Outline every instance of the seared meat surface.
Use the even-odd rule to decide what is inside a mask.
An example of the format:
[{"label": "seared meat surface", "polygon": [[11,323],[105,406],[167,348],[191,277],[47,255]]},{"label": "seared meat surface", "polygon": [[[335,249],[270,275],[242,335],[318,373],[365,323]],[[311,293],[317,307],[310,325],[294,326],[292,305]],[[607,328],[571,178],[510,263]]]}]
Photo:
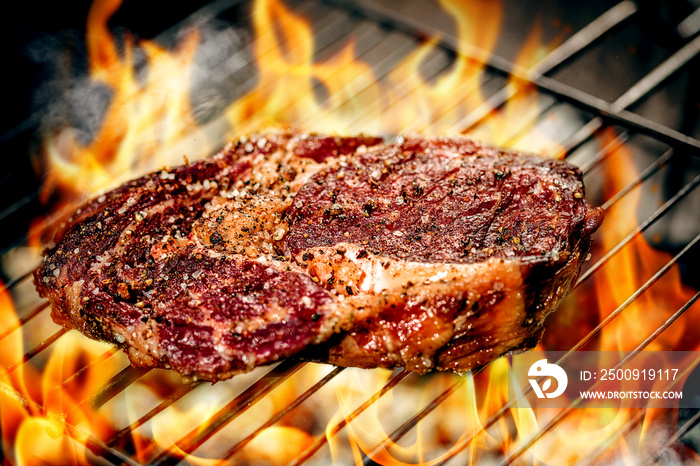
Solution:
[{"label": "seared meat surface", "polygon": [[510,351],[531,348],[540,338],[543,321],[573,285],[590,248],[590,237],[602,221],[602,211],[586,204],[579,170],[563,162],[491,148],[464,138],[409,138],[389,145],[374,137],[331,137],[283,132],[272,132],[236,140],[210,159],[141,177],[87,203],[64,224],[35,274],[37,289],[52,302],[52,316],[58,323],[123,347],[135,365],[173,368],[181,373],[215,381],[290,356],[360,367],[402,367],[422,373],[434,369],[467,370]]}]

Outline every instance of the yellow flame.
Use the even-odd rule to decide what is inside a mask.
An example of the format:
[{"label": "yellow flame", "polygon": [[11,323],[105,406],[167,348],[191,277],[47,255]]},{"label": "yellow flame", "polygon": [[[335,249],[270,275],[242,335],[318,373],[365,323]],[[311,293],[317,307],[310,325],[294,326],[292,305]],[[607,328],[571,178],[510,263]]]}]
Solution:
[{"label": "yellow flame", "polygon": [[[39,369],[30,361],[9,370],[22,360],[24,349],[22,330],[17,330],[0,339],[0,407],[4,452],[13,452],[15,464],[30,465],[39,463],[62,464],[88,464],[86,447],[87,435],[97,438],[104,438],[112,432],[111,424],[88,404],[81,403],[106,383],[110,374],[109,360],[98,368],[90,367],[89,363],[107,350],[107,345],[85,339],[74,333],[66,334],[56,342],[45,366]],[[20,324],[10,292],[4,289],[0,294],[0,329],[16,328]],[[80,431],[68,431],[67,423],[81,426]],[[79,369],[83,369],[77,379],[67,380],[69,376],[74,375]]]},{"label": "yellow flame", "polygon": [[[44,197],[56,190],[66,190],[74,196],[84,196],[115,185],[140,173],[174,162],[170,152],[184,138],[197,131],[189,101],[190,73],[199,41],[199,32],[191,30],[180,42],[175,50],[170,51],[152,42],[143,41],[139,44],[148,58],[148,72],[145,82],[138,82],[134,60],[134,46],[131,38],[126,36],[123,54],[118,53],[116,42],[107,28],[107,21],[120,4],[121,0],[99,0],[94,3],[89,13],[87,31],[90,81],[108,86],[113,94],[99,131],[88,145],[82,145],[71,128],[64,128],[54,134],[47,135],[44,142],[47,168],[47,177],[43,187]],[[197,138],[203,150],[209,149],[204,138]]]},{"label": "yellow flame", "polygon": [[27,466],[39,464],[63,464],[70,465],[87,464],[86,449],[82,444],[65,435],[63,423],[58,418],[32,417],[23,422],[18,431],[15,447],[16,457],[16,465],[21,466]]},{"label": "yellow flame", "polygon": [[[22,358],[23,352],[23,336],[21,331],[14,331],[0,340],[0,382],[2,386],[0,392],[0,418],[2,434],[2,450],[6,452],[13,451],[19,429],[22,424],[31,414],[23,403],[22,396],[26,399],[32,399],[25,382],[24,373],[26,368],[21,366],[11,373],[7,369]],[[4,284],[0,283],[3,289],[0,293],[0,329],[11,329],[19,326],[19,321],[10,292],[6,289]]]},{"label": "yellow flame", "polygon": [[[441,6],[455,19],[458,49],[452,64],[429,79],[420,74],[425,62],[440,52],[440,37],[429,38],[407,55],[387,76],[376,77],[372,66],[361,59],[352,40],[323,62],[314,58],[314,34],[309,21],[291,11],[282,0],[256,0],[253,10],[254,41],[252,46],[257,72],[256,88],[226,107],[223,117],[231,128],[229,136],[276,125],[293,125],[308,131],[391,134],[409,131],[429,135],[462,131],[456,125],[477,109],[486,109],[486,116],[469,134],[490,143],[561,156],[563,149],[532,126],[541,112],[537,92],[522,79],[510,78],[505,92],[511,96],[500,110],[491,110],[481,89],[486,65],[472,57],[474,50],[493,51],[500,33],[503,10],[502,2],[441,0]],[[47,136],[44,142],[47,173],[44,196],[63,191],[66,201],[83,197],[165,164],[186,153],[191,160],[207,155],[214,149],[197,126],[190,107],[191,71],[201,35],[192,29],[171,51],[150,41],[138,42],[148,59],[147,73],[137,80],[134,59],[136,46],[128,35],[120,49],[106,24],[122,0],[96,0],[89,13],[87,31],[90,81],[109,87],[113,94],[99,133],[85,146],[68,127]],[[68,334],[59,341],[42,374],[29,364],[8,373],[7,368],[23,356],[21,330],[0,340],[0,382],[31,402],[42,402],[48,413],[40,412],[10,396],[1,395],[3,451],[15,451],[18,464],[56,459],[73,464],[85,460],[84,438],[69,439],[64,419],[83,425],[89,434],[103,439],[113,429],[108,419],[81,402],[105,383],[116,362],[85,372],[80,384],[64,384],[67,375],[104,354],[105,347]],[[474,378],[468,376],[463,386],[434,411],[435,419],[452,419],[455,425],[425,420],[417,427],[415,440],[388,445],[371,458],[381,464],[430,464],[453,454],[453,445],[469,437],[468,464],[478,464],[488,452],[507,454],[523,445],[555,413],[518,404],[486,431],[483,426],[507,401],[507,363],[499,359]],[[393,391],[351,422],[343,435],[331,435],[331,429],[385,384],[391,372],[345,371],[344,377],[360,377],[341,386],[330,403],[320,402],[319,407],[339,406],[325,427],[332,453],[339,462],[347,446],[355,464],[387,437],[386,406],[398,402]],[[582,459],[630,420],[631,409],[616,409],[577,410],[526,454],[527,462],[568,463]],[[601,349],[628,350],[688,299],[690,290],[682,286],[676,267],[658,283],[658,290],[639,299],[601,335]],[[641,237],[621,252],[595,276],[594,302],[602,320],[623,302],[670,257],[651,248]],[[221,407],[206,399],[183,408],[172,407],[153,419],[145,433],[134,434],[137,460],[147,462],[158,449],[169,448],[191,429],[182,426],[200,426]],[[313,441],[310,429],[288,420],[266,429],[235,458],[239,461],[285,463],[304,451]],[[610,210],[599,239],[603,251],[611,249],[638,223],[633,215],[640,197],[634,190]],[[649,349],[679,348],[698,350],[697,320],[700,307],[696,305]],[[264,402],[241,417],[241,421],[267,419],[304,390],[294,379],[271,393]],[[625,146],[612,156],[604,174],[610,197],[638,173]],[[525,70],[534,66],[553,45],[543,43],[539,23],[523,45],[515,64]],[[423,401],[453,383],[453,377],[440,374],[423,378],[415,388]],[[19,323],[9,292],[0,292],[0,329]],[[641,447],[623,440],[616,447],[625,462]],[[645,434],[662,411],[650,409],[643,428]],[[206,458],[186,455],[192,464],[213,464]],[[133,419],[142,414],[131,401],[126,402]]]},{"label": "yellow flame", "polygon": [[[455,17],[458,39],[455,61],[431,80],[422,77],[420,70],[427,58],[439,52],[437,37],[428,40],[408,55],[386,76],[377,79],[370,64],[357,57],[352,39],[337,53],[322,62],[314,58],[314,33],[308,21],[293,12],[280,0],[256,0],[253,10],[254,40],[251,46],[256,61],[257,85],[252,91],[229,105],[224,114],[231,128],[228,137],[270,126],[297,126],[304,130],[346,133],[363,132],[386,134],[414,131],[430,134],[459,131],[453,125],[483,103],[481,85],[485,64],[469,56],[476,50],[482,55],[495,47],[503,14],[500,2],[441,0],[441,6]],[[99,132],[88,145],[81,145],[71,127],[46,136],[44,144],[48,177],[43,189],[45,198],[56,190],[80,197],[108,188],[145,171],[176,162],[186,149],[189,159],[202,158],[213,150],[196,124],[189,101],[194,54],[199,43],[199,33],[193,29],[171,51],[143,39],[138,45],[147,54],[148,66],[141,80],[136,78],[133,40],[127,35],[120,51],[107,26],[108,18],[120,7],[120,0],[96,0],[90,11],[87,28],[90,80],[108,87],[114,92]],[[477,135],[488,142],[506,144],[506,136],[538,112],[538,104],[530,87],[512,79],[509,85],[518,87],[518,95],[500,112],[494,112]],[[549,46],[543,46],[536,28],[517,58],[517,65],[526,68],[531,67]],[[314,88],[321,86],[326,99],[320,101]],[[220,145],[226,135],[220,134],[214,137]]]},{"label": "yellow flame", "polygon": [[[560,313],[580,313],[582,309],[598,308],[599,316],[596,324],[607,317],[624,303],[655,273],[671,259],[671,254],[653,249],[641,234],[620,251],[571,297]],[[586,349],[605,351],[631,351],[658,328],[693,296],[694,292],[682,283],[679,268],[675,265],[655,284],[633,301],[618,318],[602,329],[597,347]],[[626,425],[636,412],[624,401],[619,407],[573,410],[567,418],[530,450],[539,461],[572,464],[585,458]],[[636,214],[641,198],[641,188],[634,189],[608,209],[605,221],[595,241],[594,259],[613,248],[639,225]],[[677,415],[674,409],[656,407],[651,402],[641,426],[639,437],[631,442],[623,438],[613,446],[613,458],[625,464],[633,464],[655,449],[648,441],[667,434],[658,431],[659,424],[672,429]],[[698,327],[692,324],[700,315],[700,306],[696,304],[649,345],[646,350],[666,351],[671,350],[698,351]],[[634,155],[629,147],[621,146],[608,156],[601,175],[605,177],[604,196],[609,199],[632,181],[639,172],[634,162]],[[548,330],[566,346],[555,349],[567,349],[576,340],[566,336],[573,323],[565,321],[565,326],[554,325]],[[607,147],[616,135],[611,129],[600,134],[600,147]],[[683,361],[674,361],[674,367],[694,368],[699,362],[689,356]],[[555,413],[537,410],[538,421],[548,421]],[[638,382],[631,381],[622,385],[625,390],[639,390]],[[654,389],[663,390],[669,389],[666,381],[657,384]],[[571,438],[575,435],[577,448],[571,449]],[[681,377],[676,389],[684,385]]]},{"label": "yellow flame", "polygon": [[[682,284],[679,268],[674,266],[651,288],[632,302],[629,306],[601,337],[601,350],[630,350],[664,323],[670,315],[684,305],[693,295],[693,290]],[[658,270],[672,258],[671,254],[651,248],[644,236],[640,235],[623,249],[602,269],[595,276],[595,287],[601,319],[606,317],[621,305],[631,296]],[[606,211],[606,224],[598,241],[603,250],[611,250],[638,225],[636,214],[641,197],[641,188],[633,190]],[[610,197],[619,191],[636,176],[638,172],[629,148],[622,146],[610,155],[605,167],[606,185],[606,196]],[[651,343],[647,350],[660,350],[675,348],[686,332],[686,319],[681,319]],[[614,136],[611,130],[603,135],[603,141],[611,141]],[[698,349],[697,342],[689,350]]]}]

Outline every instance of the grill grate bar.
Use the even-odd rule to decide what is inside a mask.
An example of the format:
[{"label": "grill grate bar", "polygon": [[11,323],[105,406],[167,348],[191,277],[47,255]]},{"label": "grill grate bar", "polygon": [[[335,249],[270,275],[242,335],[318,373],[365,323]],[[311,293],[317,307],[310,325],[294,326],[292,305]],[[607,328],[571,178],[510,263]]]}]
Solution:
[{"label": "grill grate bar", "polygon": [[[9,280],[5,283],[0,284],[0,293],[5,291],[10,290],[16,286],[21,282],[26,279],[32,276],[33,269],[26,272],[16,277]],[[2,255],[0,253],[0,258]]]},{"label": "grill grate bar", "polygon": [[572,153],[587,141],[602,125],[602,119],[597,116],[590,120],[570,137],[568,141],[564,145],[562,151],[562,155],[566,155]]},{"label": "grill grate bar", "polygon": [[[671,316],[649,336],[633,350],[631,354],[636,354],[645,348],[678,319],[688,309],[700,298],[700,291],[698,291],[692,298],[688,300],[684,306],[683,306]],[[619,365],[623,365],[632,358],[629,354]],[[700,238],[699,234],[694,241],[696,242]]]},{"label": "grill grate bar", "polygon": [[67,422],[64,424],[72,437],[83,438],[85,439],[85,446],[94,454],[116,465],[142,466],[121,452],[115,449],[110,447],[100,440],[90,435],[81,429]]},{"label": "grill grate bar", "polygon": [[402,370],[393,377],[377,392],[349,415],[334,425],[331,429],[326,431],[326,434],[321,436],[305,451],[293,462],[288,466],[297,466],[304,463],[309,459],[328,442],[328,438],[334,436],[348,424],[361,414],[380,398],[391,390],[409,375],[410,371]]},{"label": "grill grate bar", "polygon": [[[649,407],[645,407],[639,409],[628,421],[628,422],[605,442],[598,447],[595,451],[590,454],[581,462],[576,466],[588,466],[596,463],[597,458],[603,454],[620,439],[633,431],[642,421]],[[673,380],[667,385],[663,387],[666,390],[674,388],[680,381],[685,380],[689,373],[693,371],[700,361],[700,356],[699,356],[681,372],[680,375]]]},{"label": "grill grate bar", "polygon": [[688,43],[630,88],[612,104],[612,108],[616,112],[623,110],[638,102],[656,88],[674,75],[694,59],[700,52],[700,35]]},{"label": "grill grate bar", "polygon": [[268,420],[251,434],[234,445],[222,456],[222,460],[216,464],[223,465],[237,453],[241,450],[264,430],[277,422],[290,412],[300,405],[312,395],[323,387],[343,371],[346,369],[343,367],[335,367],[332,371],[298,397],[286,407]]},{"label": "grill grate bar", "polygon": [[[372,116],[377,116],[379,112],[387,111],[385,110],[391,106],[384,108],[373,108],[367,107],[363,110],[359,112],[349,120],[350,133],[359,132],[362,128],[367,120],[371,120]],[[397,101],[404,98],[414,92],[420,87],[421,83],[414,80],[410,75],[404,79],[393,87]],[[427,60],[424,66],[424,76],[429,79],[435,76],[448,65],[441,56],[437,55],[432,57]]]},{"label": "grill grate bar", "polygon": [[491,96],[488,100],[478,107],[465,117],[452,126],[448,132],[456,132],[467,133],[485,120],[494,110],[499,108],[522,91],[514,86],[508,86],[502,88]]},{"label": "grill grate bar", "polygon": [[[608,112],[615,114],[619,114],[651,92],[680,70],[700,53],[700,35],[670,57],[644,77],[611,104],[606,103],[605,108],[598,108],[597,114],[604,114]],[[493,109],[499,108],[517,93],[517,89],[513,87],[505,87],[492,96],[486,103],[459,122],[454,126],[463,132],[467,132],[487,117]],[[603,117],[597,116],[577,132],[574,142],[579,144],[586,140],[604,125]],[[580,95],[584,95],[581,91],[575,90]],[[591,95],[587,97],[595,99]]]},{"label": "grill grate bar", "polygon": [[504,147],[511,147],[520,139],[526,136],[528,131],[532,129],[532,126],[542,119],[546,118],[550,111],[554,110],[558,104],[558,103],[554,98],[549,99],[540,106],[538,115],[526,121],[521,122],[521,124],[506,140]]},{"label": "grill grate bar", "polygon": [[0,394],[9,398],[19,403],[28,413],[37,412],[41,412],[43,408],[42,406],[30,399],[27,399],[24,395],[20,393],[13,387],[7,384],[2,380],[0,380]]},{"label": "grill grate bar", "polygon": [[[443,110],[439,113],[426,112],[404,129],[404,132],[422,132],[427,130],[432,123],[440,119],[446,114],[462,102],[472,97],[474,93],[478,91],[480,87],[484,87],[492,81],[495,77],[491,76],[481,80],[480,72],[471,76],[460,84],[458,88],[455,90],[454,95],[446,96],[437,102],[436,106]],[[457,99],[453,96],[461,96]]]},{"label": "grill grate bar", "polygon": [[598,166],[617,150],[625,144],[629,139],[629,134],[627,131],[623,131],[617,135],[614,140],[610,141],[605,147],[600,150],[588,161],[580,167],[583,175],[587,175],[593,169]]},{"label": "grill grate bar", "polygon": [[641,184],[669,162],[668,161],[677,153],[673,149],[669,149],[641,172],[635,179],[610,198],[601,206],[606,211],[635,188]]},{"label": "grill grate bar", "polygon": [[604,115],[605,119],[623,126],[628,127],[675,147],[686,149],[696,156],[700,151],[700,141],[692,137],[653,121],[636,113],[626,110],[615,110],[609,102],[586,93],[573,87],[544,76],[537,76],[532,80],[540,89],[551,94],[580,108],[585,109],[600,115]]},{"label": "grill grate bar", "polygon": [[622,1],[605,12],[593,21],[569,38],[565,43],[568,44],[566,48],[559,47],[542,60],[531,71],[541,74],[546,74],[554,70],[565,61],[581,52],[596,42],[609,32],[623,24],[637,13],[638,7],[634,1]]},{"label": "grill grate bar", "polygon": [[178,464],[186,455],[191,453],[232,420],[266,396],[271,391],[287,380],[306,364],[295,360],[284,360],[217,412],[201,425],[190,432],[156,457],[151,462],[154,466],[164,464]]},{"label": "grill grate bar", "polygon": [[143,416],[117,432],[106,442],[109,446],[116,444],[121,438],[130,433],[131,433],[154,417],[155,416],[166,409],[189,393],[195,388],[201,384],[201,382],[195,382],[182,387],[177,391]]},{"label": "grill grate bar", "polygon": [[38,191],[34,191],[27,195],[16,201],[12,204],[1,211],[0,212],[0,223],[5,223],[7,217],[8,217],[24,208],[38,197]]},{"label": "grill grate bar", "polygon": [[131,384],[152,370],[149,368],[140,368],[129,365],[110,379],[95,395],[84,400],[78,404],[77,409],[85,410],[90,409],[96,409],[102,406],[119,394]]},{"label": "grill grate bar", "polygon": [[607,262],[639,234],[644,231],[653,224],[669,210],[684,198],[700,184],[700,174],[695,177],[672,197],[641,223],[614,247],[578,278],[575,288],[590,277],[594,273]]},{"label": "grill grate bar", "polygon": [[[592,330],[562,357],[554,364],[561,365],[574,353],[589,343],[607,325],[630,305],[634,300],[651,286],[673,266],[677,263],[680,258],[700,240],[700,233],[681,251],[669,261],[660,269],[631,296],[596,327]],[[486,431],[490,428],[511,408],[521,399],[532,391],[532,387],[526,387],[523,391],[521,395],[505,404],[483,424],[482,430]],[[475,434],[465,438],[455,443],[452,456],[436,464],[443,465],[453,457],[464,450],[476,436],[476,432]],[[695,298],[689,301],[691,306]],[[686,306],[681,308],[685,313]]]},{"label": "grill grate bar", "polygon": [[[456,382],[446,389],[436,397],[426,406],[405,422],[385,439],[369,452],[367,453],[364,461],[365,465],[369,466],[373,463],[372,458],[374,457],[384,449],[389,447],[393,443],[395,443],[409,432],[422,420],[433,411],[444,401],[466,383],[468,375],[462,375]],[[483,370],[486,366],[482,366],[472,371],[470,377],[474,377]]]},{"label": "grill grate bar", "polygon": [[54,390],[60,390],[69,385],[80,378],[80,376],[90,369],[98,365],[107,360],[113,356],[118,353],[118,349],[114,347],[106,351],[101,355],[95,358],[90,360],[88,364],[87,364],[65,379],[61,384],[57,386]]},{"label": "grill grate bar", "polygon": [[50,346],[62,336],[68,332],[68,329],[62,328],[58,330],[58,331],[24,354],[22,358],[11,365],[7,369],[7,373],[11,373],[19,367]]},{"label": "grill grate bar", "polygon": [[655,463],[660,459],[664,452],[677,443],[683,436],[700,422],[700,410],[699,410],[677,430],[675,434],[668,438],[662,447],[654,454],[647,459],[642,465],[647,465]]},{"label": "grill grate bar", "polygon": [[37,316],[48,307],[50,303],[46,300],[36,307],[31,311],[27,314],[18,319],[16,324],[6,327],[4,331],[0,335],[0,342],[4,339],[9,335],[22,327]]},{"label": "grill grate bar", "polygon": [[[574,408],[584,401],[580,396],[557,414],[554,418],[535,434],[522,446],[506,458],[502,464],[506,465],[511,464],[526,452],[570,414]],[[647,346],[674,322],[700,298],[700,290],[698,292],[648,337],[618,363],[612,370],[620,368],[629,361]],[[590,388],[594,388],[603,382],[599,379]],[[700,238],[700,234],[693,240],[692,244],[696,243]]]}]

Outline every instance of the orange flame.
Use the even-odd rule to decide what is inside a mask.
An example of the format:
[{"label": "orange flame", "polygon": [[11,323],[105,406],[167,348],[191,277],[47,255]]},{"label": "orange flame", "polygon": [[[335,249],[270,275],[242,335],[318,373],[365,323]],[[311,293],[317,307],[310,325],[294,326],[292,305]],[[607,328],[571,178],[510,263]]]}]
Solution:
[{"label": "orange flame", "polygon": [[[95,0],[88,18],[89,79],[110,88],[114,94],[99,132],[89,144],[83,146],[69,127],[46,136],[44,147],[47,171],[44,197],[64,192],[66,201],[73,201],[165,164],[175,163],[184,153],[192,160],[207,155],[227,137],[275,124],[325,132],[394,134],[407,131],[433,135],[462,130],[456,126],[477,109],[486,109],[486,117],[471,129],[471,135],[490,143],[550,154],[561,154],[563,149],[532,126],[541,112],[538,96],[529,84],[512,77],[506,91],[513,96],[500,110],[492,110],[481,91],[486,65],[471,57],[474,49],[494,50],[504,10],[499,2],[441,0],[442,7],[456,19],[458,54],[450,65],[429,79],[420,73],[424,64],[439,52],[439,37],[429,38],[408,55],[386,76],[376,76],[373,67],[361,59],[353,41],[322,62],[314,58],[314,35],[310,23],[279,0],[256,0],[253,11],[254,53],[258,75],[256,88],[227,107],[222,115],[231,133],[204,136],[196,124],[189,101],[192,66],[201,35],[193,29],[171,51],[147,40],[135,45],[127,35],[121,52],[106,23],[122,2],[118,0]],[[463,378],[459,387],[418,424],[413,435],[394,443],[384,440],[415,411],[456,383],[454,374],[410,377],[351,421],[351,413],[389,381],[389,371],[346,371],[335,380],[335,391],[323,390],[272,426],[267,426],[233,458],[238,462],[284,464],[299,456],[317,440],[326,438],[335,461],[361,463],[365,454],[381,465],[432,464],[458,453],[454,446],[469,439],[469,447],[458,457],[466,464],[476,464],[497,454],[506,455],[522,446],[557,413],[519,404],[486,428],[487,423],[507,401],[508,366],[499,359],[477,375]],[[88,462],[87,438],[107,439],[117,430],[114,419],[122,417],[127,426],[169,395],[153,387],[174,385],[163,372],[153,371],[153,381],[133,384],[122,400],[98,409],[88,401],[126,362],[122,355],[110,357],[105,346],[70,333],[58,340],[48,361],[40,367],[30,362],[8,371],[25,353],[22,330],[0,337],[0,407],[4,452],[13,452],[18,465],[47,461],[76,464]],[[198,387],[186,398],[155,417],[131,436],[136,460],[146,463],[166,449],[175,450],[193,464],[221,464],[213,459],[279,412],[324,375],[320,366],[308,365],[219,432],[227,446],[215,445],[189,452],[178,449],[177,442],[216,413],[261,373],[257,371],[211,387]],[[638,238],[625,248],[565,305],[561,315],[576,314],[571,306],[598,309],[594,325],[609,315],[671,257]],[[578,410],[524,456],[525,463],[573,463],[595,449],[632,418],[632,409]],[[599,348],[610,350],[630,350],[692,296],[674,268],[601,333]],[[638,224],[633,214],[640,199],[635,189],[610,210],[596,243],[606,252]],[[649,349],[699,349],[695,320],[700,309],[697,305],[657,339]],[[621,189],[637,174],[628,148],[622,147],[608,159],[604,173],[607,198]],[[552,46],[543,43],[538,25],[518,54],[517,65],[524,69],[532,68]],[[0,292],[0,328],[21,327],[11,295]],[[626,462],[643,448],[643,435],[637,445],[622,439],[614,449]],[[145,51],[149,62],[144,79],[137,79],[133,56],[137,46]],[[646,434],[663,411],[648,409],[643,429]],[[342,434],[336,434],[331,427],[350,420]],[[81,426],[79,431],[69,430],[67,424]]]},{"label": "orange flame", "polygon": [[[578,315],[585,309],[597,309],[599,317],[591,322],[588,330],[609,316],[621,306],[672,258],[671,254],[652,248],[643,235],[639,235],[614,256],[567,300],[555,317],[562,320]],[[583,349],[605,351],[632,351],[695,295],[694,291],[682,283],[678,266],[674,266],[653,285],[633,301],[618,317],[603,328],[596,344]],[[544,462],[555,461],[569,464],[582,460],[627,424],[637,411],[623,402],[619,408],[575,409],[565,421],[531,450],[536,458]],[[627,236],[639,223],[636,215],[641,197],[641,188],[637,187],[609,208],[603,226],[594,241],[593,263]],[[654,426],[661,425],[673,431],[676,414],[669,420],[669,412],[676,413],[673,409],[655,408],[652,402],[644,415],[639,437],[631,443],[623,437],[614,445],[609,454],[625,464],[636,464],[639,459],[654,451],[649,439],[656,440],[649,432],[656,434]],[[700,306],[696,303],[678,320],[647,346],[645,350],[666,351],[670,350],[693,351],[700,349],[698,328],[692,323],[700,317]],[[600,174],[604,179],[604,198],[610,198],[635,179],[638,173],[632,149],[622,145],[609,154]],[[555,323],[548,333],[550,345],[556,350],[569,349],[579,338],[563,341],[569,329],[577,325],[569,321],[563,320],[563,325]],[[684,373],[675,389],[680,389],[686,376],[700,361],[689,356],[683,361],[676,360],[667,367],[680,367]],[[603,131],[599,136],[601,147],[606,147],[616,136],[613,129]],[[537,412],[541,418],[546,419],[557,413]],[[572,450],[570,440],[573,434],[577,439],[577,447]],[[667,389],[667,382],[658,384],[659,391]],[[632,384],[625,389],[639,389]],[[663,418],[663,423],[654,422],[659,418]]]},{"label": "orange flame", "polygon": [[[22,331],[17,330],[3,336],[0,342],[0,405],[3,439],[3,451],[9,453],[15,464],[22,465],[37,464],[37,462],[68,464],[88,464],[88,452],[85,446],[89,437],[100,439],[112,434],[111,422],[84,401],[106,383],[110,374],[111,363],[104,364],[97,369],[88,364],[109,349],[105,344],[89,341],[75,334],[68,334],[59,338],[48,360],[41,368],[29,361],[22,364],[25,347]],[[0,329],[17,329],[21,324],[12,297],[3,284],[3,290],[0,294]],[[79,430],[67,428],[69,424],[73,426],[80,426]],[[79,372],[78,380],[68,377]]]},{"label": "orange flame", "polygon": [[[686,303],[694,294],[692,289],[682,284],[679,267],[673,267],[653,286],[633,302],[611,326],[601,339],[601,350],[631,350],[632,346],[640,342],[668,319],[670,315]],[[595,277],[595,287],[601,320],[608,316],[672,258],[670,254],[656,250],[649,245],[643,235],[639,235],[626,247],[621,250]],[[641,190],[635,189],[607,210],[606,221],[609,225],[603,230],[599,244],[604,250],[610,250],[638,225],[636,214],[640,202]],[[622,145],[611,154],[605,168],[606,184],[606,197],[611,197],[629,183],[638,172],[629,149]],[[697,339],[699,335],[694,328],[687,329],[689,321],[686,317],[677,322],[652,343],[648,350],[679,349],[679,343],[687,330],[691,331],[692,346],[683,348],[691,352],[700,349],[700,344]],[[602,135],[603,145],[612,141],[616,135],[610,130]]]},{"label": "orange flame", "polygon": [[[89,78],[92,82],[108,86],[113,95],[99,132],[87,146],[82,145],[71,128],[65,128],[45,138],[47,177],[42,191],[45,197],[55,190],[67,190],[72,196],[93,194],[98,190],[105,189],[133,177],[135,173],[142,173],[173,162],[169,151],[174,149],[181,140],[197,131],[189,102],[190,74],[186,70],[191,69],[199,40],[198,31],[190,31],[172,52],[152,42],[143,41],[139,44],[146,54],[149,62],[148,77],[144,84],[138,81],[134,59],[134,46],[131,37],[126,37],[122,55],[107,27],[107,20],[120,6],[121,0],[95,1],[90,11],[87,28],[89,68]],[[199,140],[200,145],[206,146],[205,141]]]},{"label": "orange flame", "polygon": [[[454,124],[479,106],[487,105],[481,93],[481,82],[486,65],[470,56],[473,50],[491,50],[497,42],[503,6],[498,2],[442,0],[441,5],[455,17],[459,41],[455,60],[431,80],[421,76],[421,66],[432,56],[438,53],[437,37],[427,41],[412,52],[387,75],[379,79],[370,65],[356,55],[354,42],[350,41],[338,53],[323,61],[314,60],[314,34],[308,21],[289,10],[280,0],[257,0],[252,11],[256,39],[251,45],[257,62],[258,81],[254,89],[228,106],[223,113],[231,128],[229,134],[211,134],[206,138],[196,124],[189,101],[193,63],[200,36],[196,30],[190,31],[172,52],[146,39],[138,43],[148,57],[148,69],[143,79],[137,79],[133,40],[127,35],[121,53],[107,26],[108,19],[120,6],[120,0],[97,0],[90,11],[87,28],[90,80],[112,89],[113,95],[99,132],[88,145],[80,145],[72,128],[63,128],[45,138],[47,177],[43,190],[45,198],[57,190],[78,197],[94,194],[159,166],[176,163],[184,153],[191,159],[204,157],[212,151],[209,138],[222,146],[225,138],[271,126],[294,126],[311,131],[388,134],[412,131],[434,134],[455,131]],[[521,80],[512,79],[509,85],[517,89],[517,97],[510,100],[501,111],[494,111],[474,134],[487,142],[508,145],[514,132],[524,132],[539,111],[535,92]],[[518,55],[517,64],[526,70],[551,46],[542,46],[538,27]],[[315,87],[324,87],[325,100],[319,100]]]}]

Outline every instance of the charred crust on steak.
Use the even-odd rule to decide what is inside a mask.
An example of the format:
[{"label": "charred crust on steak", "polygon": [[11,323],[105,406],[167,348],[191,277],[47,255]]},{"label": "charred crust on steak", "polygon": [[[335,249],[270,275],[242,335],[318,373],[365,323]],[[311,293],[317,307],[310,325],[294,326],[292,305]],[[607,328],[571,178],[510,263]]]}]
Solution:
[{"label": "charred crust on steak", "polygon": [[[296,201],[287,213],[290,223],[288,245],[291,254],[317,246],[331,246],[341,241],[362,244],[373,253],[404,260],[427,262],[474,263],[492,257],[506,258],[544,256],[559,251],[564,255],[569,249],[569,237],[578,238],[578,233],[590,236],[584,220],[589,209],[575,194],[584,192],[579,169],[557,161],[483,146],[470,141],[407,139],[399,146],[370,151],[356,157],[349,168],[335,167],[317,173],[297,194]],[[600,219],[592,218],[591,225],[596,226]],[[340,171],[346,174],[339,179]]]},{"label": "charred crust on steak", "polygon": [[124,348],[134,365],[172,368],[183,374],[213,381],[291,356],[354,367],[401,367],[421,373],[436,369],[462,371],[478,366],[504,353],[534,347],[543,330],[543,321],[572,287],[590,250],[591,236],[602,220],[602,211],[587,204],[579,170],[564,162],[489,147],[464,138],[406,138],[390,145],[373,136],[339,137],[278,131],[238,138],[210,159],[152,173],[127,183],[84,204],[61,228],[34,275],[38,291],[51,301],[54,321],[97,339],[110,341]]}]

